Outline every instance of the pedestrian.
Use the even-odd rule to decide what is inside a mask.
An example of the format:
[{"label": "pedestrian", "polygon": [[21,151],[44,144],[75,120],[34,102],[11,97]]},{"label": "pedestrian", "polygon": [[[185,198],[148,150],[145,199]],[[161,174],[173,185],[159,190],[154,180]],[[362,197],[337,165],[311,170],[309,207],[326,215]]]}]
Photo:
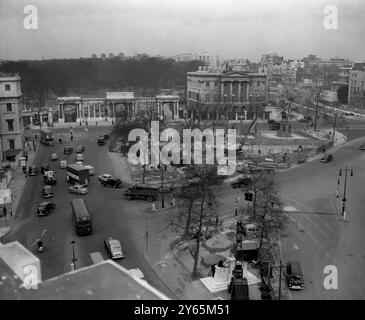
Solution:
[{"label": "pedestrian", "polygon": [[7,214],[7,210],[5,204],[2,211],[3,211],[3,217],[5,217],[6,219]]},{"label": "pedestrian", "polygon": [[34,139],[32,142],[33,143],[33,147],[34,151],[36,151],[36,147]]},{"label": "pedestrian", "polygon": [[214,278],[215,272],[215,266],[214,263],[211,267],[211,270],[212,278]]},{"label": "pedestrian", "polygon": [[59,140],[59,144],[62,144],[62,138],[60,136]]},{"label": "pedestrian", "polygon": [[71,141],[73,141],[73,135],[71,133]]}]

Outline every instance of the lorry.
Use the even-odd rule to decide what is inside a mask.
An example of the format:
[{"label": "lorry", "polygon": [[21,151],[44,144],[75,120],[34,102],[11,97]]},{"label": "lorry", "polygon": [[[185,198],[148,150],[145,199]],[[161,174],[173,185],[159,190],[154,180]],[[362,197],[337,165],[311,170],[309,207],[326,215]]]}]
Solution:
[{"label": "lorry", "polygon": [[66,180],[71,183],[75,184],[86,185],[89,183],[89,169],[77,164],[68,164],[66,168]]}]

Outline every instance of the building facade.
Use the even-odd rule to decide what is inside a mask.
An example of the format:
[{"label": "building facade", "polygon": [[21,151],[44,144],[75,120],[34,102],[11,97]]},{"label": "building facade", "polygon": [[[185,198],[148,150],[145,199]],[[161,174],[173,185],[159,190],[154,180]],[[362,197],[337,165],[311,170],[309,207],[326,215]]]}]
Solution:
[{"label": "building facade", "polygon": [[365,63],[354,63],[351,69],[350,74],[349,81],[348,102],[349,106],[359,109],[365,109]]},{"label": "building facade", "polygon": [[23,138],[24,132],[22,118],[22,111],[23,107],[22,102],[21,79],[18,74],[0,74],[0,137],[1,141],[0,145],[1,151],[1,160],[4,161],[13,158],[23,150],[24,144]]},{"label": "building facade", "polygon": [[179,96],[175,95],[158,95],[154,97],[135,97],[133,92],[106,92],[106,98],[57,97],[57,113],[53,118],[53,122],[57,122],[61,124],[66,123],[77,123],[86,124],[101,121],[109,121],[113,122],[124,121],[130,121],[140,117],[145,117],[148,113],[152,118],[169,119],[179,119]]},{"label": "building facade", "polygon": [[189,117],[197,112],[202,119],[219,119],[223,117],[233,120],[243,119],[247,120],[252,119],[257,115],[263,116],[263,108],[268,99],[267,80],[266,74],[232,71],[224,73],[218,72],[213,69],[205,67],[200,67],[198,72],[187,72],[187,107],[185,116]]}]

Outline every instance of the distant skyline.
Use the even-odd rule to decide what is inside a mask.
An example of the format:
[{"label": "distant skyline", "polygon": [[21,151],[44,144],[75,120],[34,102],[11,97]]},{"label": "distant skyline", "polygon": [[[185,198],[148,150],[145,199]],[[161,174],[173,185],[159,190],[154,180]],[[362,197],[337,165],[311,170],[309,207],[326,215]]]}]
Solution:
[{"label": "distant skyline", "polygon": [[[123,52],[126,56],[144,52],[149,55],[172,56],[176,54],[190,52],[207,52],[227,58],[247,58],[254,63],[260,61],[262,54],[275,52],[286,58],[300,59],[312,53],[323,59],[338,57],[345,58],[355,61],[365,61],[365,43],[364,39],[365,21],[365,1],[361,0],[208,0],[26,0],[0,0],[0,59],[12,60],[27,59],[41,59],[89,57],[94,53],[98,55]],[[25,30],[23,23],[26,14],[23,13],[24,7],[31,4],[38,8],[38,30]],[[337,6],[338,12],[338,30],[328,30],[324,28],[323,21],[327,15],[322,11],[329,5]]]}]

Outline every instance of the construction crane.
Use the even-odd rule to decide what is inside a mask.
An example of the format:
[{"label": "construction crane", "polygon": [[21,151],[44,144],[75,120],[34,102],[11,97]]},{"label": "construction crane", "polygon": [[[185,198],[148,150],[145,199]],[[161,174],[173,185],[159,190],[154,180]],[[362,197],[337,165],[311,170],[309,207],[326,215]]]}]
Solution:
[{"label": "construction crane", "polygon": [[232,272],[231,282],[228,286],[228,291],[231,295],[231,300],[249,300],[249,290],[247,278],[243,278],[243,262],[244,258],[243,253],[243,238],[245,234],[243,222],[241,221],[237,221],[236,234],[235,259],[235,266]]},{"label": "construction crane", "polygon": [[259,117],[257,114],[255,117],[247,128],[244,128],[242,123],[242,125],[240,135],[242,137],[239,144],[239,149],[242,150],[242,147],[245,143],[249,135],[252,134],[252,133],[255,128],[257,124],[257,121]]}]

